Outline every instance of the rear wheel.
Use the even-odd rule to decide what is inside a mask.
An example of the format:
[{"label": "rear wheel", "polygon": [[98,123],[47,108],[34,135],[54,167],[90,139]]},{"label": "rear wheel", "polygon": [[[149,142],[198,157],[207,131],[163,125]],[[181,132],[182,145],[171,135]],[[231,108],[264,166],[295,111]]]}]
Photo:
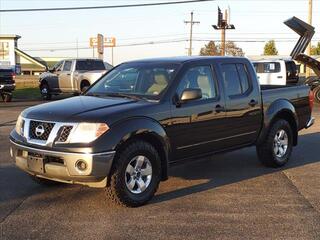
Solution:
[{"label": "rear wheel", "polygon": [[261,144],[257,145],[257,153],[260,160],[264,165],[271,167],[280,167],[284,165],[288,162],[291,155],[292,150],[293,146],[293,136],[292,129],[289,123],[285,120],[280,119],[275,122],[271,127],[265,139]]},{"label": "rear wheel", "polygon": [[123,151],[121,151],[115,162],[110,175],[109,184],[106,190],[109,197],[118,204],[133,207],[141,206],[146,203],[152,198],[158,187],[160,181],[161,165],[159,154],[151,144],[142,141],[131,142]]},{"label": "rear wheel", "polygon": [[90,83],[89,82],[85,80],[85,82],[84,80],[81,84],[81,93],[83,93],[90,87]]},{"label": "rear wheel", "polygon": [[43,99],[46,100],[51,100],[52,96],[50,92],[50,91],[49,87],[47,83],[45,83],[40,86],[40,91]]}]

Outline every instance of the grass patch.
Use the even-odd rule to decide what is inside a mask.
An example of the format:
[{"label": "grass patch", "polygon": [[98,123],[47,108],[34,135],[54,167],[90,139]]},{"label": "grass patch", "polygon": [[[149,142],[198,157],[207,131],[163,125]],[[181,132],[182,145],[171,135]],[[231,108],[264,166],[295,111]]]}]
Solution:
[{"label": "grass patch", "polygon": [[34,87],[36,88],[28,88],[16,89],[13,93],[13,98],[20,99],[29,99],[27,100],[34,99],[40,99],[41,97],[40,91],[38,87]]}]

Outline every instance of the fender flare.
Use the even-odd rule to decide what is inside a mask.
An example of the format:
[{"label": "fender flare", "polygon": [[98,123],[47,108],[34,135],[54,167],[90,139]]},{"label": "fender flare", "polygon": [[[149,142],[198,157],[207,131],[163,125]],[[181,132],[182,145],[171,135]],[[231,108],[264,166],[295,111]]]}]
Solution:
[{"label": "fender flare", "polygon": [[[159,122],[151,118],[145,117],[134,117],[132,118],[126,119],[115,123],[109,126],[110,130],[103,136],[98,140],[97,145],[100,146],[107,145],[107,149],[110,150],[116,151],[123,147],[128,141],[134,138],[139,138],[144,139],[148,141],[152,140],[151,144],[155,145],[155,146],[159,153],[161,158],[162,174],[162,180],[166,180],[168,177],[168,166],[171,153],[171,149],[169,139],[166,132]],[[157,148],[162,147],[162,150]]]},{"label": "fender flare", "polygon": [[258,138],[257,143],[257,144],[261,144],[265,138],[267,134],[275,119],[280,118],[287,120],[293,129],[294,139],[294,145],[297,145],[298,132],[297,129],[299,125],[298,117],[295,108],[292,103],[287,100],[283,99],[278,99],[270,105],[266,111],[264,113],[264,118],[262,127],[261,132]]}]

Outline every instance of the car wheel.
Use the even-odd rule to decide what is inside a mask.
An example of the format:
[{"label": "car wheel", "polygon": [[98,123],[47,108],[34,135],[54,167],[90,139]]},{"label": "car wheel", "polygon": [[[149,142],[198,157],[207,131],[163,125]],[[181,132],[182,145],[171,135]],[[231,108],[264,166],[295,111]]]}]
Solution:
[{"label": "car wheel", "polygon": [[81,93],[84,93],[90,86],[90,84],[88,83],[84,83],[83,85],[82,83],[81,89]]},{"label": "car wheel", "polygon": [[292,152],[293,144],[293,136],[292,129],[289,123],[285,120],[277,120],[271,127],[265,139],[261,144],[257,145],[257,153],[260,161],[265,165],[269,167],[280,167],[284,165],[288,162]]},{"label": "car wheel", "polygon": [[48,84],[45,83],[40,86],[40,90],[43,100],[51,100],[52,96],[50,92],[50,90]]},{"label": "car wheel", "polygon": [[49,186],[54,186],[58,185],[63,184],[63,183],[55,181],[54,181],[47,179],[42,178],[30,175],[31,179],[36,183],[40,185]]},{"label": "car wheel", "polygon": [[316,87],[314,90],[313,88],[314,97],[314,101],[319,104],[320,102],[320,86]]},{"label": "car wheel", "polygon": [[4,93],[2,94],[1,95],[1,96],[4,102],[11,102],[12,100],[12,94]]},{"label": "car wheel", "polygon": [[161,172],[161,166],[160,157],[156,149],[149,143],[142,141],[135,141],[126,146],[124,150],[122,150],[116,158],[110,175],[108,185],[106,189],[108,195],[112,200],[118,204],[130,207],[137,207],[145,204],[153,197],[159,185]]}]

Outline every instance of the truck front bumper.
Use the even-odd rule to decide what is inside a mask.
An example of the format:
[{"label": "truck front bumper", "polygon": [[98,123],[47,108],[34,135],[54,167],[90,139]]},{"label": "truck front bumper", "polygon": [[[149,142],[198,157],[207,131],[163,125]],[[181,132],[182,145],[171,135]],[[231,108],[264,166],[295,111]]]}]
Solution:
[{"label": "truck front bumper", "polygon": [[0,84],[0,92],[10,92],[14,91],[15,87],[16,87],[15,83],[11,84]]},{"label": "truck front bumper", "polygon": [[11,140],[11,144],[10,153],[15,162],[16,166],[28,173],[34,176],[60,182],[86,185],[92,187],[105,187],[107,183],[107,177],[111,168],[115,152],[113,151],[98,153],[80,153],[62,152],[45,150],[26,146],[16,143]]}]

